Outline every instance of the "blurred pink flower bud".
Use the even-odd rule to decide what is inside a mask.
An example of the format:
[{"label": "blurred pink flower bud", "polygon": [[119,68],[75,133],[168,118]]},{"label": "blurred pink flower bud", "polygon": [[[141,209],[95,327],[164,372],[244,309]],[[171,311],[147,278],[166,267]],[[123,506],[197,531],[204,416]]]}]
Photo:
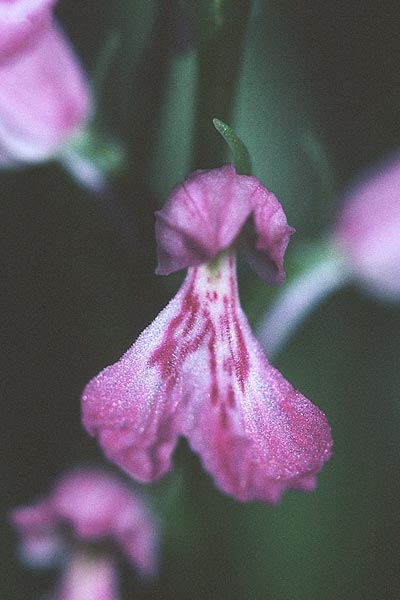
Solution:
[{"label": "blurred pink flower bud", "polygon": [[383,301],[400,302],[400,155],[397,154],[371,169],[366,173],[362,174],[345,195],[340,213],[333,229],[315,249],[317,260],[289,283],[261,319],[257,331],[257,337],[270,357],[276,355],[307,315],[328,295],[353,281],[357,281],[369,293]]},{"label": "blurred pink flower bud", "polygon": [[400,299],[400,156],[396,155],[373,170],[355,184],[345,197],[342,210],[339,216],[334,235],[336,241],[343,250],[354,276],[372,293],[386,300],[395,301]]},{"label": "blurred pink flower bud", "polygon": [[91,106],[90,92],[86,77],[71,46],[60,29],[52,20],[51,9],[55,1],[45,0],[0,0],[0,166],[7,167],[23,162],[35,162],[47,159],[59,151],[61,147],[80,127],[88,117]]},{"label": "blurred pink flower bud", "polygon": [[57,0],[0,0],[0,64],[24,51],[29,51],[43,32],[51,27],[51,9]]},{"label": "blurred pink flower bud", "polygon": [[252,333],[239,301],[233,246],[247,219],[255,232],[246,241],[265,263],[264,274],[276,281],[284,280],[283,257],[291,231],[279,201],[253,177],[237,175],[232,165],[209,171],[197,171],[175,188],[165,206],[157,215],[156,227],[159,257],[158,273],[167,273],[189,266],[186,278],[177,294],[120,360],[103,371],[88,384],[83,395],[83,422],[90,434],[98,436],[105,454],[134,477],[145,482],[153,481],[171,469],[171,456],[180,435],[185,436],[221,489],[242,501],[259,500],[276,504],[285,489],[312,490],[316,484],[316,475],[330,455],[331,434],[324,414],[300,393],[295,390],[267,360]]},{"label": "blurred pink flower bud", "polygon": [[[69,472],[60,477],[47,497],[34,505],[13,510],[11,518],[19,533],[21,541],[21,554],[24,561],[32,566],[50,566],[59,563],[63,568],[63,576],[54,598],[58,600],[114,600],[118,597],[114,558],[109,550],[111,541],[118,546],[136,569],[143,574],[152,574],[156,571],[158,536],[156,523],[141,497],[129,487],[110,474],[97,469],[87,468]],[[80,595],[74,590],[81,590]]]}]

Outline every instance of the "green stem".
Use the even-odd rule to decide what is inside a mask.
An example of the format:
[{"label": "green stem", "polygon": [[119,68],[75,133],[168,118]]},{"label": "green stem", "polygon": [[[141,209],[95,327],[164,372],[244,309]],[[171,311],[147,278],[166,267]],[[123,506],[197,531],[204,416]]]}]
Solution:
[{"label": "green stem", "polygon": [[210,22],[210,18],[203,21],[198,36],[198,77],[196,99],[197,103],[195,119],[194,144],[192,162],[193,168],[207,168],[219,166],[225,160],[226,144],[216,134],[211,120],[215,117],[231,124],[236,89],[239,75],[242,51],[251,5],[251,0],[226,0],[218,3],[208,3],[219,8],[210,15],[214,17],[214,23]]}]

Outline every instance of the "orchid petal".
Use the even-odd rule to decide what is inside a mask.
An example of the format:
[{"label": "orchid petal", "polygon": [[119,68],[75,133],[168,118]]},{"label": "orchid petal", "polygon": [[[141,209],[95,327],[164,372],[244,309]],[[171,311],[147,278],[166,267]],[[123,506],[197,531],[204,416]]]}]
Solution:
[{"label": "orchid petal", "polygon": [[256,269],[260,276],[271,283],[280,283],[284,280],[283,259],[290,235],[295,231],[288,226],[282,207],[274,195],[270,192],[254,177],[237,174],[233,165],[226,165],[222,168],[206,171],[196,171],[187,178],[184,183],[176,186],[162,210],[156,213],[156,232],[158,251],[158,262],[157,273],[165,275],[177,270],[210,262],[235,242],[247,220],[252,217],[246,227],[254,230],[254,234],[245,233],[247,254],[253,257],[251,261],[252,266],[257,258]]},{"label": "orchid petal", "polygon": [[64,549],[62,537],[60,535],[57,525],[57,519],[50,504],[46,499],[34,505],[15,509],[11,512],[11,519],[21,536],[21,546],[20,551],[22,560],[29,565],[35,567],[42,567],[51,566],[59,561]]},{"label": "orchid petal", "polygon": [[69,560],[62,577],[54,593],[49,596],[45,595],[48,600],[119,600],[120,598],[116,567],[112,558],[108,556],[92,556],[87,553],[77,551]]},{"label": "orchid petal", "polygon": [[285,273],[283,267],[284,255],[291,236],[295,233],[295,229],[289,226],[284,212],[281,205],[275,195],[260,184],[251,199],[253,208],[253,220],[248,223],[243,233],[241,249],[250,265],[260,278],[271,284],[280,285],[285,281]]},{"label": "orchid petal", "polygon": [[51,10],[56,0],[0,0],[0,64],[11,59],[16,55],[22,52],[32,49],[38,38],[51,24]]},{"label": "orchid petal", "polygon": [[190,269],[184,283],[176,296],[117,363],[107,368],[89,383],[83,394],[83,422],[90,434],[97,435],[106,455],[140,481],[154,481],[171,467],[171,455],[180,435],[185,436],[221,489],[242,501],[259,500],[275,503],[286,488],[310,490],[315,486],[315,477],[330,454],[331,439],[329,427],[323,413],[290,385],[268,362],[252,333],[239,303],[233,256],[220,258],[218,265]]},{"label": "orchid petal", "polygon": [[348,260],[349,265],[355,275],[369,292],[383,300],[391,302],[398,302],[400,297],[400,156],[398,153],[384,161],[357,181],[347,193],[334,232],[334,238]]},{"label": "orchid petal", "polygon": [[62,475],[47,498],[36,505],[15,509],[12,514],[12,520],[20,532],[23,558],[32,565],[46,565],[62,558],[65,547],[63,527],[68,528],[76,541],[82,546],[113,539],[121,548],[128,558],[142,573],[153,574],[157,567],[157,547],[158,537],[157,524],[148,510],[144,499],[123,483],[108,473],[98,469],[89,468],[75,470]]},{"label": "orchid petal", "polygon": [[22,161],[34,162],[48,158],[57,151],[64,141],[73,134],[88,116],[90,107],[90,97],[88,83],[85,79],[76,56],[61,31],[54,24],[28,52],[21,55],[16,59],[0,66],[0,166],[11,166]]},{"label": "orchid petal", "polygon": [[250,200],[256,180],[252,177],[237,176],[233,165],[227,165],[219,169],[204,171],[194,171],[184,182],[175,187],[162,210],[156,213],[156,232],[159,262],[156,273],[166,275],[180,269],[198,265],[212,260],[223,250],[231,245],[239,233],[252,208]]},{"label": "orchid petal", "polygon": [[[179,370],[183,358],[175,349],[175,328],[182,329],[181,322],[184,317],[183,306],[189,301],[186,295],[188,284],[186,284],[118,362],[106,368],[86,386],[82,399],[83,405],[83,423],[91,435],[99,435],[101,444],[107,456],[140,481],[145,482],[153,481],[171,469],[171,455],[175,447],[179,433],[177,408],[181,395],[181,384]],[[183,355],[187,352],[182,348]]]}]

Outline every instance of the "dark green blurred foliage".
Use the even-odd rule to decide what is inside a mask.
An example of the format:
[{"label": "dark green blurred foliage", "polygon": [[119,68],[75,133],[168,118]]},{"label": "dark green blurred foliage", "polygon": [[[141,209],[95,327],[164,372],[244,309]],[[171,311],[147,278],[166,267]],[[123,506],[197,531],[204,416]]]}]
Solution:
[{"label": "dark green blurred foliage", "polygon": [[[62,469],[83,461],[104,461],[97,445],[80,427],[79,393],[88,379],[120,355],[177,288],[181,276],[156,279],[153,210],[162,204],[170,189],[193,166],[194,156],[193,146],[216,143],[209,150],[209,158],[223,156],[222,140],[212,127],[201,139],[196,118],[208,89],[197,92],[196,33],[184,52],[177,52],[176,38],[182,30],[182,3],[173,1],[87,0],[83,3],[60,1],[57,11],[90,72],[94,72],[97,55],[111,34],[119,39],[100,102],[103,124],[125,144],[129,153],[129,171],[116,182],[117,190],[111,206],[82,191],[54,164],[1,174],[1,295],[3,439],[2,509],[26,503],[45,492]],[[400,313],[396,307],[384,307],[355,288],[336,294],[317,309],[288,344],[276,364],[287,378],[327,413],[334,434],[334,455],[321,474],[314,494],[287,493],[280,506],[242,505],[219,493],[184,443],[178,448],[175,471],[160,483],[147,488],[165,524],[161,576],[155,584],[144,585],[123,565],[123,598],[306,600],[395,600],[400,597],[399,575],[399,385]],[[360,169],[400,145],[399,10],[395,4],[329,2],[307,3],[285,2],[253,2],[241,66],[225,77],[236,91],[231,123],[252,152],[253,172],[277,194],[297,232],[287,253],[290,267],[300,246],[329,227],[338,206],[338,192]],[[2,544],[0,595],[5,600],[30,599],[50,588],[53,575],[30,572],[17,562],[13,531],[6,524]],[[241,297],[253,323],[266,308],[274,293],[240,268]],[[121,216],[131,235],[118,231]],[[217,105],[212,116],[226,118]]]}]

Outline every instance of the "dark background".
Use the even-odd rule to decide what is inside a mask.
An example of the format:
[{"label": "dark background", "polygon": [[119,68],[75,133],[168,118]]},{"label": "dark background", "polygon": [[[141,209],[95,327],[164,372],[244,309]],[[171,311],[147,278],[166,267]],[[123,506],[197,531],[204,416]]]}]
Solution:
[{"label": "dark background", "polygon": [[[190,170],[196,69],[195,51],[185,47],[178,3],[139,0],[60,1],[56,12],[90,72],[110,31],[117,31],[122,39],[102,95],[103,118],[111,133],[125,143],[130,155],[128,172],[119,180],[113,209],[81,190],[56,163],[1,174],[0,258],[2,289],[0,312],[2,375],[2,508],[6,511],[42,495],[64,468],[87,461],[104,462],[97,445],[80,426],[80,393],[86,382],[104,366],[116,360],[177,289],[181,277],[156,278],[153,212],[166,198],[171,187]],[[183,443],[177,451],[175,472],[148,491],[164,522],[161,576],[156,584],[143,585],[123,564],[125,598],[327,600],[394,600],[400,597],[399,574],[399,369],[400,309],[385,306],[353,286],[329,298],[306,321],[275,362],[285,376],[328,415],[335,442],[333,457],[320,475],[317,491],[310,495],[288,492],[279,507],[241,504],[220,494]],[[233,123],[252,154],[255,174],[277,194],[297,232],[288,252],[288,261],[295,260],[296,247],[329,229],[339,205],[341,189],[365,167],[400,146],[400,10],[391,2],[284,2],[256,2],[247,35]],[[6,522],[2,540],[0,595],[5,600],[32,598],[50,588],[55,574],[30,572],[17,561],[14,533]],[[272,294],[251,275],[242,276],[241,300],[253,324],[265,309]],[[120,214],[128,225],[128,240],[116,227]],[[320,159],[313,162],[307,149],[310,138]]]}]

